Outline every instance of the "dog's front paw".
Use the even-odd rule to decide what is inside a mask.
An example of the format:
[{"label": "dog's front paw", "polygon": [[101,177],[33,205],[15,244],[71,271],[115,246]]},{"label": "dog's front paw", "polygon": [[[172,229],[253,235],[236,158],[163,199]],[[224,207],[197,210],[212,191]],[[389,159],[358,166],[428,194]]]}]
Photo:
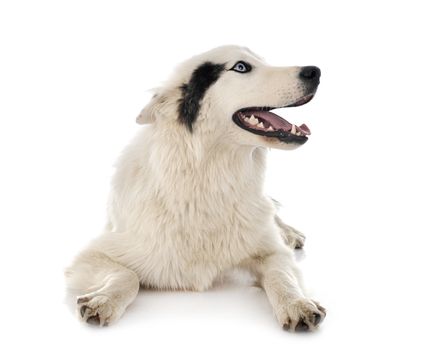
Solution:
[{"label": "dog's front paw", "polygon": [[289,240],[291,241],[290,246],[296,249],[300,249],[303,248],[305,240],[305,235],[299,231],[289,226],[289,231],[288,236],[289,234]]},{"label": "dog's front paw", "polygon": [[304,234],[292,227],[286,224],[276,215],[275,217],[275,221],[279,228],[280,228],[280,232],[282,237],[286,244],[292,248],[299,249],[303,247],[304,246],[305,238]]},{"label": "dog's front paw", "polygon": [[304,247],[305,238],[304,234],[292,227],[285,224],[282,228],[284,235],[286,244],[292,248],[296,249],[300,249]]},{"label": "dog's front paw", "polygon": [[326,315],[326,310],[316,302],[309,299],[299,299],[288,304],[281,308],[277,314],[278,319],[285,330],[298,331],[314,331],[324,319]]},{"label": "dog's front paw", "polygon": [[106,326],[119,319],[122,313],[114,302],[108,296],[104,295],[97,295],[94,293],[90,293],[85,295],[77,297],[77,306],[78,314],[81,320],[90,324],[102,326]]}]

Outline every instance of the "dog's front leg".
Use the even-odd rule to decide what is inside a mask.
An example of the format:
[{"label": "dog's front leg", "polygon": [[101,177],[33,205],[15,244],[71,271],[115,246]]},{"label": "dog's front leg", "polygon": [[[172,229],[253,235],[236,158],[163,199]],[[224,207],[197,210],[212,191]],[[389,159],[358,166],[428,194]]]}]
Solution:
[{"label": "dog's front leg", "polygon": [[305,296],[300,285],[298,268],[296,267],[292,252],[285,250],[262,256],[262,255],[251,258],[247,263],[250,270],[255,273],[261,285],[265,291],[278,320],[285,330],[314,330],[323,320],[326,314],[325,309],[316,302],[306,297]]},{"label": "dog's front leg", "polygon": [[135,298],[139,289],[139,280],[136,274],[132,271],[99,251],[87,249],[78,256],[70,267],[66,271],[66,275],[69,288],[77,292],[77,312],[81,320],[85,322],[102,326],[116,322],[122,315],[127,307]]},{"label": "dog's front leg", "polygon": [[[279,231],[285,243],[290,247],[296,249],[301,249],[304,245],[305,239],[305,235],[291,226],[288,225],[283,222],[280,217],[276,214],[274,218],[276,225],[279,227],[280,231]],[[278,212],[281,206],[278,201],[270,197],[270,199]]]}]

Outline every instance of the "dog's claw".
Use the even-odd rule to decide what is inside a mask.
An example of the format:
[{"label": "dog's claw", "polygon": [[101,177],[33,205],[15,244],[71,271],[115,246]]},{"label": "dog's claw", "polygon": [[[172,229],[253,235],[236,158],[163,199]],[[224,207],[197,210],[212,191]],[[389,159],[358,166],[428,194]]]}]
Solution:
[{"label": "dog's claw", "polygon": [[290,328],[291,320],[289,317],[283,325],[283,330],[284,330],[288,331]]},{"label": "dog's claw", "polygon": [[308,331],[309,329],[309,325],[302,319],[300,319],[300,320],[297,324],[295,328],[295,331]]},{"label": "dog's claw", "polygon": [[92,325],[100,325],[100,318],[98,314],[95,315],[90,317],[85,321],[88,323]]},{"label": "dog's claw", "polygon": [[313,314],[314,318],[314,325],[316,326],[320,323],[321,319],[321,315],[317,313],[315,313]]},{"label": "dog's claw", "polygon": [[77,300],[77,304],[81,304],[85,303],[89,301],[89,299],[85,297],[79,297]]},{"label": "dog's claw", "polygon": [[[87,308],[87,307],[88,306],[84,305],[80,308],[79,312],[80,310],[81,317],[84,317],[85,312]],[[79,305],[79,302],[78,303]]]}]

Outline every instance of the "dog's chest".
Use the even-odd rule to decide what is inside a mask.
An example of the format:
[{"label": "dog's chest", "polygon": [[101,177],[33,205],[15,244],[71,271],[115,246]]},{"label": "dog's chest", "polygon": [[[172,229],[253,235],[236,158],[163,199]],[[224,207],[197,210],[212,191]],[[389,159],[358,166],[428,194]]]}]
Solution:
[{"label": "dog's chest", "polygon": [[154,162],[158,167],[152,167],[146,171],[141,171],[144,167],[135,167],[131,164],[126,164],[117,178],[114,196],[110,212],[113,225],[117,231],[124,231],[129,235],[132,263],[132,267],[138,274],[143,284],[152,285],[165,288],[182,288],[202,290],[209,287],[218,274],[236,265],[249,256],[257,253],[268,230],[273,214],[272,204],[262,194],[263,153],[246,154],[244,159],[228,157],[210,162],[207,166],[199,168],[186,162],[184,157],[175,156],[171,159],[159,157]]},{"label": "dog's chest", "polygon": [[261,218],[268,218],[271,213],[271,205],[261,198],[228,198],[224,195],[210,195],[208,196],[186,199],[178,198],[175,202],[165,201],[159,202],[152,200],[141,207],[146,207],[145,214],[141,213],[136,216],[141,219],[134,223],[137,234],[135,242],[141,255],[138,260],[137,272],[145,285],[154,285],[164,288],[175,288],[201,290],[208,288],[219,274],[237,265],[243,260],[259,251],[268,226]]}]

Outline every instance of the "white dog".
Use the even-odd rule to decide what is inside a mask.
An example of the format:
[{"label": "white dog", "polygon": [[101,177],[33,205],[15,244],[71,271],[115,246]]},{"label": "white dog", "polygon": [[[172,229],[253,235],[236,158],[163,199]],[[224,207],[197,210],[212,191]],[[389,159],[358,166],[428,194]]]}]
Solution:
[{"label": "white dog", "polygon": [[306,142],[310,132],[306,125],[293,125],[270,111],[275,108],[298,106],[311,100],[319,84],[320,70],[316,67],[272,67],[248,49],[235,46],[226,46],[214,49],[182,63],[167,84],[158,90],[136,120],[140,124],[147,124],[120,157],[113,183],[108,210],[109,219],[105,232],[77,257],[66,273],[69,287],[78,292],[77,309],[81,319],[89,323],[104,325],[117,321],[135,298],[140,286],[161,289],[202,291],[210,287],[218,276],[233,268],[245,268],[255,276],[265,291],[278,320],[286,330],[314,330],[325,317],[325,309],[316,302],[306,297],[300,285],[299,271],[294,260],[293,248],[303,246],[304,235],[282,222],[276,214],[275,202],[263,193],[266,152],[268,148],[294,149]]}]

